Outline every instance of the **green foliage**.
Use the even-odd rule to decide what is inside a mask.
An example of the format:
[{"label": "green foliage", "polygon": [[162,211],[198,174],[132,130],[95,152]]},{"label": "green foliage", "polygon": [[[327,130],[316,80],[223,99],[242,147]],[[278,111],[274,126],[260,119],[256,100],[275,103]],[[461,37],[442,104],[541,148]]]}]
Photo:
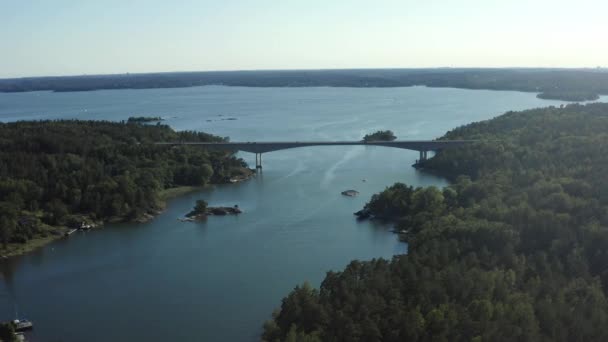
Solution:
[{"label": "green foliage", "polygon": [[207,184],[228,182],[232,176],[246,172],[246,163],[227,152],[209,152],[199,148],[184,146],[170,147],[153,144],[162,141],[224,141],[225,139],[202,133],[188,131],[176,132],[164,125],[135,125],[109,122],[77,121],[42,121],[0,124],[0,243],[23,243],[46,232],[41,225],[67,225],[77,217],[96,220],[119,219],[134,219],[145,213],[157,211],[162,203],[158,196],[159,191],[178,186],[202,186]]},{"label": "green foliage", "polygon": [[197,200],[194,209],[195,211],[200,213],[204,213],[206,210],[208,205],[206,201],[202,200]]},{"label": "green foliage", "polygon": [[[281,309],[275,316],[273,321],[268,322],[264,333],[263,340],[269,341],[319,341],[320,330],[327,319],[325,313],[319,303],[318,292],[308,283],[304,283],[301,287],[297,286],[289,296],[283,299]],[[298,319],[298,325],[292,324]]]},{"label": "green foliage", "polygon": [[[313,303],[324,319],[315,322],[318,328],[301,331],[317,334],[324,341],[608,341],[608,181],[606,177],[608,167],[608,103],[531,110],[518,113],[511,112],[492,120],[472,124],[452,130],[443,138],[456,139],[482,139],[484,143],[442,151],[425,164],[425,168],[450,178],[454,182],[442,191],[435,188],[414,188],[398,183],[373,196],[365,208],[371,216],[393,219],[408,244],[408,254],[395,257],[391,260],[354,261],[341,272],[329,272],[317,293],[313,291],[307,301]],[[303,314],[283,314],[283,307],[274,317],[275,325],[266,324],[274,336],[286,337],[292,326],[298,328],[309,318]]]},{"label": "green foliage", "polygon": [[186,215],[187,217],[191,217],[199,215],[205,215],[207,211],[208,205],[207,201],[201,200],[197,200],[193,210]]},{"label": "green foliage", "polygon": [[371,134],[367,134],[363,137],[363,141],[365,142],[384,141],[392,141],[396,139],[396,137],[392,131],[388,130],[384,131],[380,130],[375,132]]},{"label": "green foliage", "polygon": [[15,338],[13,325],[9,323],[0,323],[0,341],[11,342],[17,341],[17,339]]}]

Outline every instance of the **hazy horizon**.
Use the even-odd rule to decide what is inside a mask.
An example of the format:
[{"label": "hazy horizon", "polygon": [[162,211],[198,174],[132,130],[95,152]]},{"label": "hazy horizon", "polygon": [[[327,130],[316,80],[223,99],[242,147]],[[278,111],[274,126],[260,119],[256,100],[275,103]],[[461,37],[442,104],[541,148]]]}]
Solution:
[{"label": "hazy horizon", "polygon": [[601,45],[604,29],[603,15],[608,8],[608,4],[595,0],[584,0],[576,2],[540,0],[533,3],[518,0],[502,3],[490,3],[478,0],[417,2],[389,0],[371,4],[365,1],[338,1],[327,3],[316,0],[307,2],[237,1],[221,2],[188,0],[173,4],[158,0],[106,1],[102,3],[61,0],[50,2],[27,0],[0,4],[0,39],[3,43],[3,61],[0,65],[0,78],[139,73],[218,71],[294,70],[438,68],[597,68],[608,59],[608,49]]},{"label": "hazy horizon", "polygon": [[418,68],[412,67],[389,67],[367,68],[313,68],[275,69],[245,69],[223,70],[178,70],[156,71],[129,72],[121,73],[95,73],[73,74],[41,75],[16,76],[12,77],[0,77],[0,79],[38,78],[55,77],[70,77],[103,76],[141,75],[157,74],[202,73],[236,73],[241,72],[245,73],[254,72],[286,72],[309,71],[353,71],[376,70],[583,70],[608,72],[608,69],[599,66],[593,67],[539,67],[533,66],[511,67],[477,67],[473,66],[455,67],[446,67],[439,66],[435,67],[422,67]]}]

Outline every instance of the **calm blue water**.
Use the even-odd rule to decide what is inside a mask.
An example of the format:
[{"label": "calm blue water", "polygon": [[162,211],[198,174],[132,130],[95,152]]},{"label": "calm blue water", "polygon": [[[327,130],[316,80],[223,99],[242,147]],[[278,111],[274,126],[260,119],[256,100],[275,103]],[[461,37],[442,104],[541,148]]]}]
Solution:
[{"label": "calm blue water", "polygon": [[[336,146],[303,148],[264,154],[264,173],[245,183],[221,186],[173,199],[164,213],[150,223],[112,225],[55,242],[33,253],[0,263],[0,320],[13,318],[13,304],[17,302],[20,314],[34,321],[36,326],[30,341],[253,341],[258,339],[262,325],[285,294],[296,285],[307,280],[318,286],[326,271],[342,269],[351,259],[389,258],[408,249],[385,226],[356,222],[352,213],[362,207],[372,194],[397,181],[419,186],[428,185],[444,186],[446,181],[416,171],[410,166],[418,156],[416,152],[369,146]],[[230,137],[233,141],[320,140],[360,139],[364,134],[380,129],[392,129],[400,139],[421,139],[434,138],[459,125],[490,118],[507,111],[562,104],[558,101],[540,100],[528,93],[424,88],[355,89],[348,88],[250,88],[211,86],[179,89],[115,90],[74,93],[43,92],[0,95],[0,121],[70,118],[120,121],[134,115],[167,117],[166,123],[179,130],[199,130]],[[176,220],[187,213],[199,197],[214,205],[239,205],[245,213],[237,217],[212,217],[205,223],[183,223]],[[339,194],[345,189],[357,189],[361,195],[350,199]],[[251,164],[255,164],[253,155],[241,154]]]}]

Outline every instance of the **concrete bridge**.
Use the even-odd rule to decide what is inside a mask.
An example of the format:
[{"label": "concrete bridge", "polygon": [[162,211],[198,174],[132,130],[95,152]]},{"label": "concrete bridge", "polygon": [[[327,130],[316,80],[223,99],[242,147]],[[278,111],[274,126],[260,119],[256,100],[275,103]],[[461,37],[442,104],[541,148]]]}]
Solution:
[{"label": "concrete bridge", "polygon": [[442,140],[438,141],[428,140],[420,140],[418,141],[376,141],[372,142],[356,141],[332,141],[328,142],[314,141],[303,142],[297,141],[275,142],[171,142],[157,143],[157,145],[180,146],[180,145],[195,146],[212,150],[241,151],[248,152],[256,154],[256,169],[262,169],[262,153],[288,149],[312,146],[333,146],[352,145],[375,146],[381,146],[420,151],[420,158],[416,163],[427,160],[427,151],[437,151],[448,148],[456,147],[475,142],[475,140]]}]

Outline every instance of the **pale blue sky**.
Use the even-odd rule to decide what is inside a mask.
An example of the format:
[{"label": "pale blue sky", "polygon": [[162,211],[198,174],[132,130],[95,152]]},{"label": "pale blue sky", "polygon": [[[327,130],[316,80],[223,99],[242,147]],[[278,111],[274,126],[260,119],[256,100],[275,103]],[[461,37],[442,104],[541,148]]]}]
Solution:
[{"label": "pale blue sky", "polygon": [[421,67],[497,67],[520,66],[549,67],[592,67],[608,64],[608,2],[604,0],[512,0],[508,1],[476,0],[377,0],[373,1],[353,0],[249,0],[196,1],[140,0],[0,0],[0,77],[170,71],[280,69]]}]

